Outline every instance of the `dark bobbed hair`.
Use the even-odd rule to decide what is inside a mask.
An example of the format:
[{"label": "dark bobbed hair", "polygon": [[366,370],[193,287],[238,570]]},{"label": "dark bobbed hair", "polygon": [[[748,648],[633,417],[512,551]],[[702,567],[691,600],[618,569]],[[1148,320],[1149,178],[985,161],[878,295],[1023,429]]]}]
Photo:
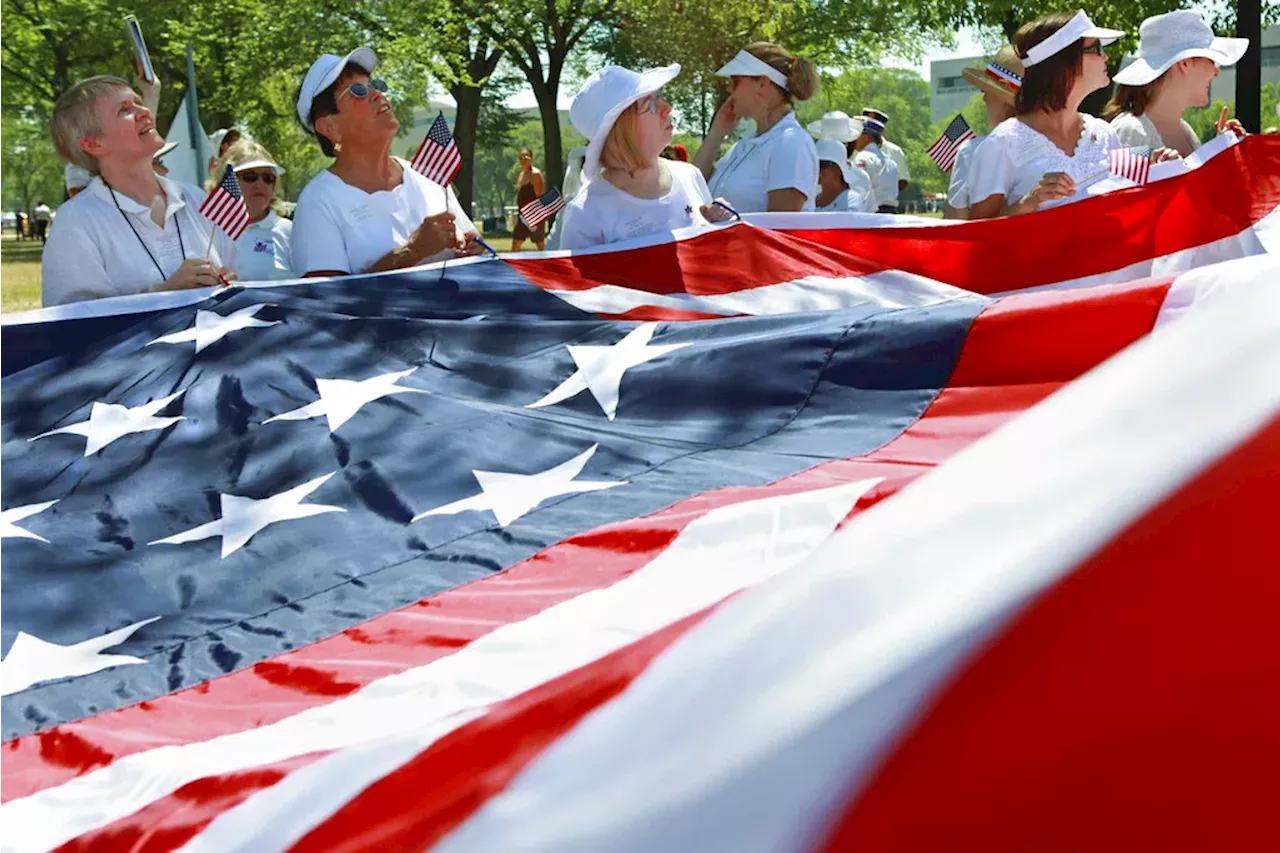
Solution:
[{"label": "dark bobbed hair", "polygon": [[[318,119],[327,116],[336,114],[338,110],[336,104],[336,97],[341,85],[350,77],[356,74],[366,74],[366,70],[354,62],[349,62],[344,67],[339,75],[332,84],[319,92],[312,100],[310,111],[311,122],[314,127]],[[316,130],[307,129],[303,124],[304,129],[316,138],[324,154],[329,157],[336,157],[336,150],[332,141]]]},{"label": "dark bobbed hair", "polygon": [[[1064,109],[1071,89],[1082,72],[1083,52],[1083,39],[1079,39],[1047,59],[1025,68],[1022,85],[1015,98],[1015,110],[1020,115],[1039,111],[1052,112]],[[1050,37],[1074,18],[1077,11],[1066,11],[1047,14],[1024,25],[1014,34],[1013,45],[1021,58],[1025,60],[1030,49]]]}]

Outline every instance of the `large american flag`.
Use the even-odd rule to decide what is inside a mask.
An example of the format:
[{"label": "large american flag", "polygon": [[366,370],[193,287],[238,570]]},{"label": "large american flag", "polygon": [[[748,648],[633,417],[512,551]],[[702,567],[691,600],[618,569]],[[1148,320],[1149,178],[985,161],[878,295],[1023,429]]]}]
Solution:
[{"label": "large american flag", "polygon": [[959,149],[964,142],[975,137],[964,115],[957,115],[949,124],[940,137],[927,151],[928,156],[937,164],[942,171],[948,172],[953,168]]},{"label": "large american flag", "polygon": [[249,224],[249,215],[233,166],[228,164],[220,181],[210,192],[199,208],[199,212],[228,234],[232,240],[237,240]]},{"label": "large american flag", "polygon": [[557,189],[553,188],[541,196],[531,200],[519,208],[519,216],[529,228],[533,229],[565,207],[565,200]]},{"label": "large american flag", "polygon": [[837,214],[767,216],[625,250],[480,262],[384,275],[156,296],[57,309],[8,323],[3,338],[3,798],[4,850],[709,850],[1266,848],[1273,827],[1275,620],[1280,588],[1265,534],[1280,496],[1280,298],[1273,247],[1280,204],[1280,140],[1252,137],[1179,178],[1022,217],[933,228],[914,222],[842,229]]},{"label": "large american flag", "polygon": [[461,156],[441,111],[432,124],[411,161],[411,168],[442,186],[448,186],[459,171],[461,164]]}]

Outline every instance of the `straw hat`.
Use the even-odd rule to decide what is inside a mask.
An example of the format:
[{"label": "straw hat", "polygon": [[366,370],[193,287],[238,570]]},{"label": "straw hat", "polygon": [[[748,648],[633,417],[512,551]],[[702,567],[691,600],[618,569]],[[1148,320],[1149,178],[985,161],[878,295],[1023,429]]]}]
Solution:
[{"label": "straw hat", "polygon": [[1021,85],[1024,69],[1023,64],[1016,50],[1010,45],[1006,44],[1000,48],[990,62],[984,68],[966,68],[961,72],[964,79],[985,92],[990,92],[1011,105]]}]

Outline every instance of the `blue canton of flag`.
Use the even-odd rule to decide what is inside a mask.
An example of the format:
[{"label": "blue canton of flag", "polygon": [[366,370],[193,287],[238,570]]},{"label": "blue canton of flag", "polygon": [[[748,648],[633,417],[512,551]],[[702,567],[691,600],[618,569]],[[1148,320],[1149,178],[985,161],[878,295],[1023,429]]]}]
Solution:
[{"label": "blue canton of flag", "polygon": [[200,207],[199,212],[204,215],[218,227],[222,229],[235,241],[249,225],[249,217],[239,184],[232,166],[228,164],[221,181],[212,190]]},{"label": "blue canton of flag", "polygon": [[940,138],[928,149],[927,153],[944,172],[948,172],[953,168],[959,149],[964,142],[975,136],[963,115],[957,115],[948,126]]},{"label": "blue canton of flag", "polygon": [[436,118],[411,161],[412,168],[429,179],[442,186],[448,186],[461,167],[461,157],[442,112]]}]

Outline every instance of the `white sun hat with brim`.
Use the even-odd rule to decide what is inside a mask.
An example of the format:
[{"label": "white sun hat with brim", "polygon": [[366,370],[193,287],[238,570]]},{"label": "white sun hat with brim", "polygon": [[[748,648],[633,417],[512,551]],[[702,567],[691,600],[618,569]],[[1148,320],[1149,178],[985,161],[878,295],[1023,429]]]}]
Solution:
[{"label": "white sun hat with brim", "polygon": [[1078,40],[1095,37],[1102,45],[1109,45],[1125,35],[1123,31],[1096,26],[1082,9],[1066,24],[1047,38],[1030,48],[1023,60],[1023,65],[1028,68],[1041,62],[1060,52]]},{"label": "white sun hat with brim", "polygon": [[785,91],[789,91],[787,76],[770,65],[747,51],[743,49],[729,62],[715,72],[716,76],[727,77],[741,76],[746,77],[765,77]]},{"label": "white sun hat with brim", "polygon": [[1210,59],[1220,66],[1230,66],[1239,61],[1249,47],[1249,38],[1217,38],[1198,11],[1181,10],[1147,18],[1141,25],[1139,51],[1135,61],[1117,73],[1113,79],[1121,85],[1138,86],[1150,83],[1157,79],[1178,61],[1198,57]]},{"label": "white sun hat with brim", "polygon": [[268,159],[260,158],[255,158],[242,163],[233,164],[234,171],[239,172],[259,168],[268,168],[274,171],[278,177],[283,175],[286,170],[282,167]]},{"label": "white sun hat with brim", "polygon": [[173,151],[178,147],[178,142],[168,142],[158,150],[152,157],[153,160],[163,157]]},{"label": "white sun hat with brim", "polygon": [[75,189],[82,189],[87,186],[93,179],[93,175],[87,170],[79,166],[72,164],[68,164],[64,171],[64,178],[65,186],[68,191]]},{"label": "white sun hat with brim", "polygon": [[815,143],[815,147],[819,162],[819,169],[824,162],[830,162],[840,167],[843,179],[846,185],[850,187],[854,186],[853,171],[857,167],[848,161],[845,144],[835,138],[819,138]]},{"label": "white sun hat with brim", "polygon": [[852,117],[841,111],[832,111],[826,113],[819,119],[808,124],[807,129],[812,136],[819,140],[827,139],[842,142],[848,142],[857,138],[862,132],[863,121],[862,117]]},{"label": "white sun hat with brim", "polygon": [[659,90],[679,74],[679,63],[638,73],[620,66],[609,65],[592,74],[583,85],[575,97],[570,108],[570,120],[574,127],[589,140],[586,150],[583,171],[589,180],[598,176],[600,169],[599,159],[603,147],[616,121],[627,108],[640,99]]},{"label": "white sun hat with brim", "polygon": [[360,47],[343,56],[324,54],[314,61],[304,78],[297,101],[297,113],[304,126],[309,130],[314,132],[314,126],[310,114],[312,102],[318,94],[333,84],[348,64],[354,64],[371,74],[378,62],[378,57],[372,49],[365,47]]}]

